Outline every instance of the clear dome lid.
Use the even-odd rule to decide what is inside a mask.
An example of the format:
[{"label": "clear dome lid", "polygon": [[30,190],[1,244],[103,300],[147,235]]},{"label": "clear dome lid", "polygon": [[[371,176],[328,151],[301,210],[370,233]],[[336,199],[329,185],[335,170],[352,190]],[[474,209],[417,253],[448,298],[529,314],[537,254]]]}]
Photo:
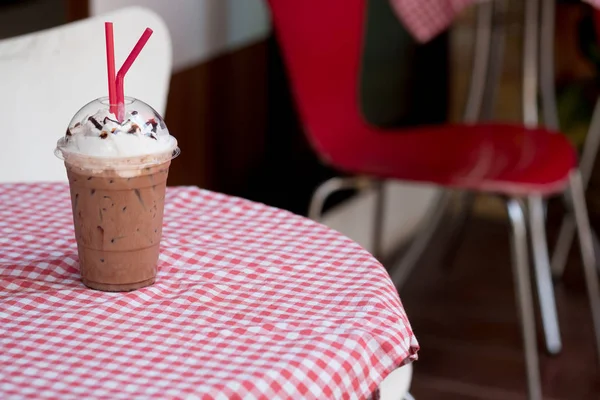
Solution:
[{"label": "clear dome lid", "polygon": [[140,100],[130,97],[125,97],[123,117],[119,122],[116,113],[116,108],[111,108],[107,96],[92,101],[84,106],[75,114],[66,130],[65,135],[58,141],[55,153],[58,157],[64,160],[69,154],[99,158],[117,158],[146,156],[158,154],[171,153],[171,159],[180,154],[176,139],[171,136],[163,119],[151,106]]}]

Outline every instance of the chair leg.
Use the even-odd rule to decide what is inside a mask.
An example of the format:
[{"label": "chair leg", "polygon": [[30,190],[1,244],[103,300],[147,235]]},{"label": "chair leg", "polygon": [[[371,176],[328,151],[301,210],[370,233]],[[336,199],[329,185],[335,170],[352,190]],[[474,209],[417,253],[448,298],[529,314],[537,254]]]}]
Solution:
[{"label": "chair leg", "polygon": [[490,44],[488,67],[485,88],[479,121],[489,121],[493,119],[496,97],[499,87],[499,83],[502,77],[504,62],[504,56],[506,44],[506,23],[502,22],[506,19],[509,0],[496,0],[491,3],[493,9],[492,22],[491,20],[492,30]]},{"label": "chair leg", "polygon": [[595,230],[591,229],[594,247],[594,251],[596,263],[596,267],[599,274],[600,272],[600,266],[599,262],[600,254],[600,240]]},{"label": "chair leg", "polygon": [[541,400],[542,396],[536,339],[534,312],[531,283],[528,262],[527,239],[527,230],[523,205],[518,199],[510,199],[507,203],[508,216],[511,222],[511,246],[513,262],[513,271],[517,304],[519,309],[519,313],[523,339],[528,386],[528,400]]},{"label": "chair leg", "polygon": [[600,363],[600,293],[596,269],[593,238],[589,222],[581,173],[578,171],[572,173],[570,181],[570,188],[574,211],[578,232],[584,272],[587,288],[595,334],[596,343],[596,347],[598,354],[598,360]]},{"label": "chair leg", "polygon": [[[597,154],[600,147],[600,99],[598,99],[595,106],[590,127],[587,134],[580,159],[580,172],[582,176],[583,186],[585,191],[594,167]],[[552,260],[552,270],[555,278],[560,278],[563,274],[569,252],[571,247],[575,232],[575,220],[572,214],[567,214],[563,219],[554,254]],[[572,206],[570,201],[566,201],[568,206]]]},{"label": "chair leg", "polygon": [[522,77],[522,99],[523,121],[526,126],[538,126],[538,91],[539,61],[538,57],[539,39],[539,0],[529,0],[525,2],[524,10],[525,18],[523,26],[523,49],[522,58],[523,62]]},{"label": "chair leg", "polygon": [[[568,260],[568,256],[571,248],[575,233],[576,228],[575,217],[571,214],[566,214],[563,218],[554,252],[552,258],[551,268],[554,279],[557,280],[561,279]],[[596,232],[592,229],[592,236],[594,248],[594,253],[596,257],[596,268],[600,274],[600,240],[599,240]]]},{"label": "chair leg", "polygon": [[444,217],[451,197],[451,192],[448,190],[443,190],[439,196],[438,200],[433,203],[427,213],[428,217],[425,221],[421,222],[421,228],[416,234],[405,254],[404,253],[399,263],[391,267],[389,271],[393,282],[399,291],[406,280],[427,248],[428,245]]},{"label": "chair leg", "polygon": [[464,238],[467,226],[472,217],[475,200],[475,194],[468,192],[459,193],[459,201],[460,209],[457,214],[453,219],[451,225],[448,243],[445,244],[445,254],[443,258],[444,265],[453,266],[461,244]]},{"label": "chair leg", "polygon": [[366,178],[362,177],[335,177],[326,181],[319,186],[313,195],[310,204],[308,213],[308,217],[316,222],[320,220],[325,202],[330,195],[338,191],[353,189],[364,189],[371,186],[371,182]]},{"label": "chair leg", "polygon": [[373,235],[373,239],[372,243],[373,249],[373,256],[381,262],[383,256],[382,241],[385,216],[385,208],[386,204],[385,197],[385,187],[383,181],[378,181],[375,185],[375,193],[376,197],[374,214]]},{"label": "chair leg", "polygon": [[540,88],[542,111],[544,126],[553,130],[559,130],[558,111],[556,97],[554,60],[555,56],[554,48],[555,44],[555,28],[556,0],[542,0],[541,11],[540,52]]},{"label": "chair leg", "polygon": [[558,321],[554,291],[550,268],[545,228],[544,204],[543,199],[539,196],[531,196],[528,198],[529,208],[529,221],[531,233],[531,240],[535,272],[535,277],[546,346],[548,353],[555,355],[559,353],[562,349],[561,336]]},{"label": "chair leg", "polygon": [[463,119],[467,123],[472,123],[480,120],[481,111],[484,100],[486,86],[488,79],[488,75],[492,35],[493,15],[494,11],[492,2],[485,2],[477,6],[477,23],[473,53],[473,63],[471,72],[471,76]]},{"label": "chair leg", "polygon": [[552,256],[551,267],[553,278],[558,279],[562,278],[574,237],[576,227],[575,220],[572,214],[568,214],[563,217],[554,252]]}]

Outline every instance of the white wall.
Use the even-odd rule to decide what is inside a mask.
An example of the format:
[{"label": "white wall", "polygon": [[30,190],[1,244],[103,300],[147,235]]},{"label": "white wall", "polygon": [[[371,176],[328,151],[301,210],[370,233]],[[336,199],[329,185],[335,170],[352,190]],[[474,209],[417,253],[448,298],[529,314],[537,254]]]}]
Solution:
[{"label": "white wall", "polygon": [[[269,34],[271,27],[267,8],[263,0],[91,0],[90,10],[93,15],[99,14],[127,6],[138,5],[151,8],[164,18],[170,31],[173,43],[174,69],[176,71],[210,59],[219,54],[234,50],[264,39]],[[425,214],[437,191],[431,188],[390,183],[386,186],[388,195],[387,215],[383,240],[384,254],[392,251],[397,244],[410,236]],[[325,217],[324,223],[354,239],[366,248],[371,250],[372,226],[374,195],[366,193],[329,212]]]},{"label": "white wall", "polygon": [[138,5],[150,8],[163,17],[171,33],[173,44],[173,67],[175,72],[194,65],[200,62],[208,60],[221,53],[233,50],[264,39],[271,30],[267,7],[262,0],[90,0],[90,13],[94,15],[101,14],[120,8],[133,5]]}]

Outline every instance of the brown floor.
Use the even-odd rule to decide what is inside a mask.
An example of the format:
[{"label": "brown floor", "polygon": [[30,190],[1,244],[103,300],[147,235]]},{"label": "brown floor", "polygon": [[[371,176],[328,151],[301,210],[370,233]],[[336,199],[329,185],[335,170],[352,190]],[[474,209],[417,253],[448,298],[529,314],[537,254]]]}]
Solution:
[{"label": "brown floor", "polygon": [[[492,400],[525,399],[526,385],[521,341],[515,305],[510,262],[508,224],[498,221],[477,219],[470,222],[453,265],[424,260],[412,274],[400,295],[421,345],[420,358],[415,365],[415,375],[411,391],[417,400],[484,399]],[[540,351],[544,399],[600,399],[600,370],[596,362],[591,321],[577,252],[572,250],[572,256],[562,283],[556,286],[559,318],[563,336],[563,351],[559,356],[551,357]],[[538,327],[538,347],[543,350],[541,334]]]}]

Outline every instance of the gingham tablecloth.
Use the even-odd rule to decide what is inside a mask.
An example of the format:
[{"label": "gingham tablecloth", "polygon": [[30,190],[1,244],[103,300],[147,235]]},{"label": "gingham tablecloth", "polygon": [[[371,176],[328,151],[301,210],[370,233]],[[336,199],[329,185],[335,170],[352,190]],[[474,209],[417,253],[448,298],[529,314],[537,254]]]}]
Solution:
[{"label": "gingham tablecloth", "polygon": [[418,346],[402,306],[384,268],[357,244],[331,229],[290,213],[251,202],[190,187],[167,189],[164,229],[157,284],[131,293],[107,293],[90,290],[80,284],[68,189],[67,184],[1,184],[0,189],[0,399],[21,398],[105,398],[116,399],[151,398],[253,399],[264,398],[317,399],[364,398],[370,396],[389,372],[416,357]]},{"label": "gingham tablecloth", "polygon": [[461,11],[466,7],[479,1],[487,1],[485,0],[390,0],[394,9],[406,28],[416,40],[423,43],[429,41],[448,28]]},{"label": "gingham tablecloth", "polygon": [[[394,9],[406,28],[418,42],[427,42],[448,28],[461,11],[468,6],[478,2],[491,1],[493,0],[390,0]],[[600,0],[582,0],[597,8],[600,8]]]}]

